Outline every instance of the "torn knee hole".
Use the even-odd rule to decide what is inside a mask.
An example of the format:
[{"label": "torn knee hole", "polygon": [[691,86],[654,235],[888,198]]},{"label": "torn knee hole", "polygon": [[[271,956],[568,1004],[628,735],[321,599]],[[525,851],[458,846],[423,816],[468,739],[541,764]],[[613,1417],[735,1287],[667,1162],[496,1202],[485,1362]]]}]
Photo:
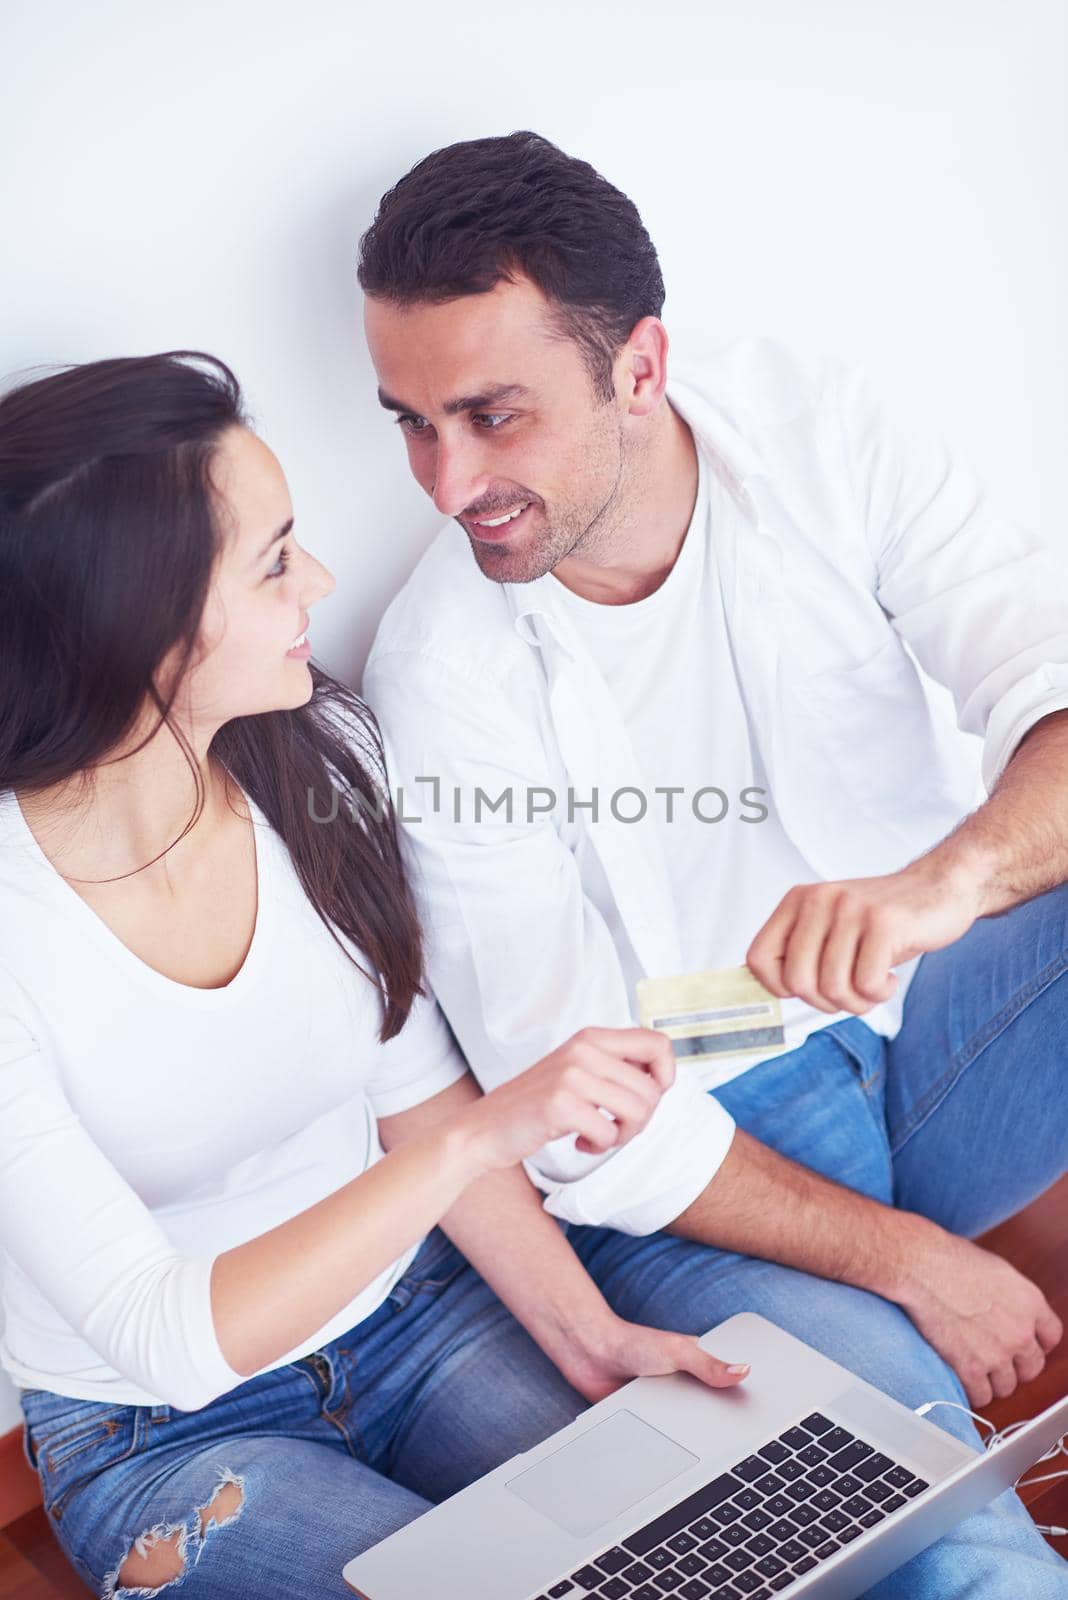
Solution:
[{"label": "torn knee hole", "polygon": [[209,1524],[213,1522],[218,1526],[223,1526],[237,1515],[243,1503],[243,1492],[240,1483],[229,1479],[219,1486],[209,1503],[199,1509],[202,1536],[206,1532]]},{"label": "torn knee hole", "polygon": [[151,1532],[139,1536],[119,1570],[118,1580],[119,1586],[134,1589],[155,1589],[174,1582],[185,1570],[184,1533],[180,1530],[169,1537],[161,1537]]},{"label": "torn knee hole", "polygon": [[[119,1569],[116,1580],[120,1589],[129,1589],[136,1592],[157,1590],[173,1583],[185,1573],[189,1529],[180,1527],[164,1530],[150,1530],[139,1536]],[[206,1505],[197,1508],[201,1542],[206,1535],[210,1526],[223,1527],[239,1515],[243,1505],[242,1481],[227,1475]]]}]

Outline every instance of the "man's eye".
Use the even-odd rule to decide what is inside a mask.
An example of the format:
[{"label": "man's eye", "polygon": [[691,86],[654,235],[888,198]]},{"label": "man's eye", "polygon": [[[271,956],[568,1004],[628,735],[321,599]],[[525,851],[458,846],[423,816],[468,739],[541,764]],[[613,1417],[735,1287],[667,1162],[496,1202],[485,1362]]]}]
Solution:
[{"label": "man's eye", "polygon": [[426,430],[428,426],[426,419],[412,414],[400,414],[395,419],[396,424],[400,426],[404,432],[412,434],[420,434]]},{"label": "man's eye", "polygon": [[474,415],[473,420],[481,426],[485,424],[484,431],[493,431],[505,422],[511,420],[511,414],[501,414],[483,413]]}]

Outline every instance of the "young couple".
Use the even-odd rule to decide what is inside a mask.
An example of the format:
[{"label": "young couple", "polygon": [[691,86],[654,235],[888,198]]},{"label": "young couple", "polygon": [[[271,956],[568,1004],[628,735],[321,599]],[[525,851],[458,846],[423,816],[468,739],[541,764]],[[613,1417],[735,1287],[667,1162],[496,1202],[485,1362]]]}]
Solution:
[{"label": "young couple", "polygon": [[[960,456],[888,411],[865,378],[752,343],[669,385],[657,257],[632,204],[587,165],[522,132],[437,151],[387,194],[361,248],[368,339],[384,406],[397,414],[414,474],[450,521],[386,616],[367,673],[367,706],[310,661],[310,613],[334,580],[298,539],[282,467],[245,423],[237,381],[221,361],[178,354],[91,363],[21,385],[0,401],[0,1237],[6,1322],[0,1356],[22,1394],[27,1445],[59,1543],[95,1594],[340,1596],[342,1563],[638,1374],[684,1370],[715,1389],[746,1380],[699,1349],[695,1336],[741,1308],[762,1312],[901,1399],[983,1403],[1036,1376],[1063,1330],[1038,1289],[969,1239],[1055,1180],[1068,1158],[1063,1068],[1068,857],[1068,594],[1042,546],[994,518]],[[1006,1495],[870,1592],[882,1600],[1064,1600],[1068,1570]],[[634,1026],[634,981],[745,962],[781,1003],[783,1040],[764,1057],[735,1048],[678,1069],[665,1036]],[[961,728],[986,740],[982,805],[962,735],[934,720],[906,646],[954,692]],[[706,798],[760,790],[760,825]],[[412,816],[402,836],[382,793],[401,784]],[[965,1411],[938,1407],[935,1419],[973,1439]]]}]

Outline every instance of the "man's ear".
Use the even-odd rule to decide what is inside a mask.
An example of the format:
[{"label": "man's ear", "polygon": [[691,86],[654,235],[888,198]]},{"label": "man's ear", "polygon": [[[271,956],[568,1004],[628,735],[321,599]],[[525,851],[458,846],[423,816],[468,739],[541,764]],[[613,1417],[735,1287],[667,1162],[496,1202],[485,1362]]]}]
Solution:
[{"label": "man's ear", "polygon": [[617,392],[621,392],[629,415],[637,417],[647,416],[656,409],[663,396],[667,378],[668,335],[663,323],[657,317],[647,316],[637,322],[616,362]]}]

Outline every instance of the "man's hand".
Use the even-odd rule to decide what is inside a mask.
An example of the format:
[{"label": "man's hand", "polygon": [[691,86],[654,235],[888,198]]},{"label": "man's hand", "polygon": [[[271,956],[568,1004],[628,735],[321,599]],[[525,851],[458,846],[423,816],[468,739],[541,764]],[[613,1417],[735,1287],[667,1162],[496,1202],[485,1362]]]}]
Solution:
[{"label": "man's hand", "polygon": [[905,1309],[921,1333],[962,1379],[971,1407],[979,1408],[1013,1393],[1019,1383],[1029,1382],[1044,1369],[1047,1354],[1062,1340],[1063,1326],[1039,1289],[1001,1257],[907,1213],[902,1221],[911,1232],[906,1269],[896,1283],[887,1283],[883,1291]]},{"label": "man's hand", "polygon": [[982,912],[980,884],[966,871],[946,869],[935,852],[892,875],[792,887],[757,934],[746,955],[747,966],[767,989],[782,998],[797,996],[827,1014],[845,1010],[859,1015],[892,996],[899,980],[891,968],[915,956],[949,945],[962,936]]},{"label": "man's hand", "polygon": [[583,1333],[570,1329],[566,1341],[551,1351],[552,1359],[573,1387],[592,1403],[606,1397],[634,1377],[686,1372],[711,1388],[730,1388],[742,1382],[750,1371],[748,1364],[728,1365],[703,1350],[694,1336],[660,1330],[629,1322],[610,1314],[598,1319],[597,1326]]},{"label": "man's hand", "polygon": [[1047,1353],[1062,1339],[1062,1325],[1037,1288],[1002,1259],[917,1214],[896,1209],[837,1184],[782,1156],[737,1128],[730,1151],[710,1184],[668,1228],[673,1233],[858,1287],[901,1306],[928,1341],[961,1378],[973,1405],[986,1404],[993,1395],[1004,1396],[1042,1371]]}]

